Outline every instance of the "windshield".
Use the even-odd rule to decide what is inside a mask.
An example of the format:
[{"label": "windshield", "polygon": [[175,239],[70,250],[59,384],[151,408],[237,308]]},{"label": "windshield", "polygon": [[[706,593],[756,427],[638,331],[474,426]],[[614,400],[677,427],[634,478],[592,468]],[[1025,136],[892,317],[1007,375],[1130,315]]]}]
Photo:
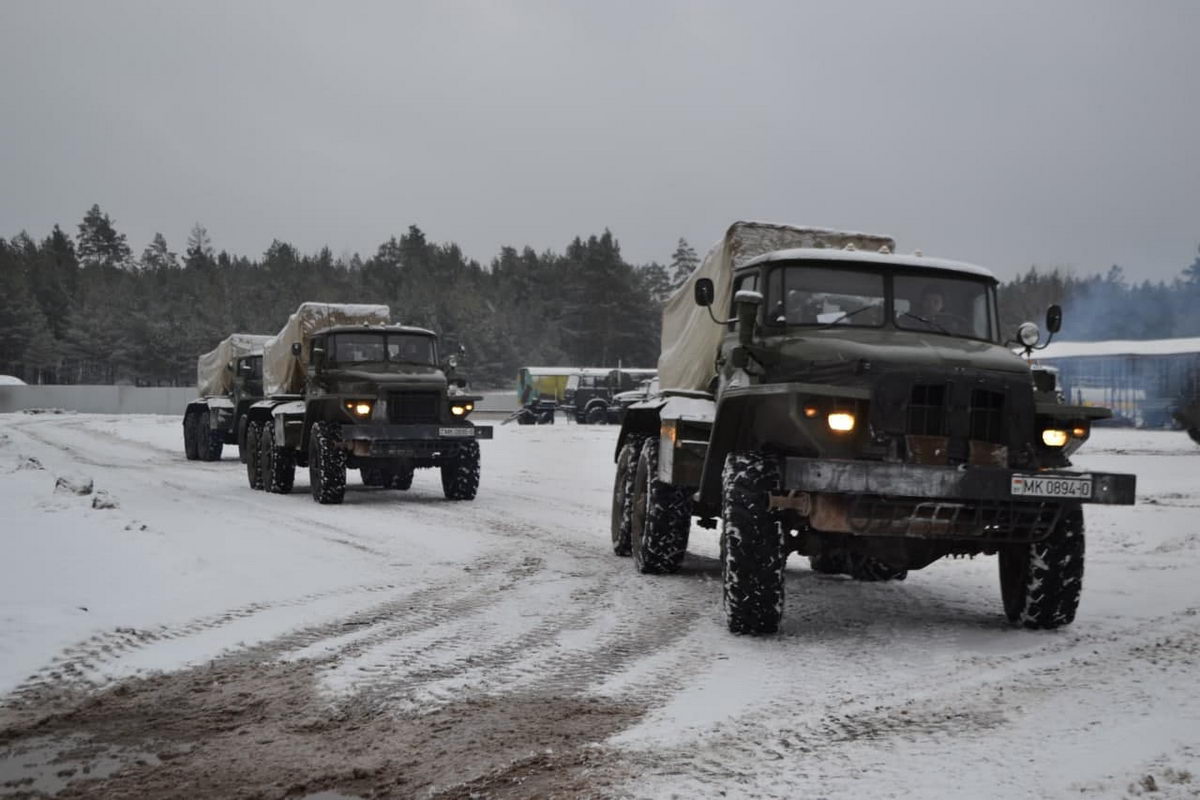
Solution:
[{"label": "windshield", "polygon": [[263,360],[261,356],[244,357],[241,370],[243,377],[250,379],[259,379],[263,378],[262,365]]},{"label": "windshield", "polygon": [[771,325],[826,327],[839,326],[882,327],[890,315],[897,328],[994,341],[997,337],[991,284],[981,279],[928,273],[888,274],[857,265],[832,267],[805,264],[780,266],[769,272],[766,289],[766,324]]},{"label": "windshield", "polygon": [[795,266],[776,269],[771,273],[768,284],[769,304],[768,321],[773,324],[800,325],[847,325],[873,327],[882,326],[884,319],[885,292],[884,279],[881,273],[855,269]]},{"label": "windshield", "polygon": [[331,336],[330,359],[333,363],[344,364],[385,363],[406,363],[428,365],[436,365],[436,354],[433,337],[418,334],[341,333]]},{"label": "windshield", "polygon": [[895,319],[897,327],[909,330],[932,331],[952,335],[991,340],[995,338],[989,287],[981,281],[969,279],[919,275],[896,275],[893,280]]}]

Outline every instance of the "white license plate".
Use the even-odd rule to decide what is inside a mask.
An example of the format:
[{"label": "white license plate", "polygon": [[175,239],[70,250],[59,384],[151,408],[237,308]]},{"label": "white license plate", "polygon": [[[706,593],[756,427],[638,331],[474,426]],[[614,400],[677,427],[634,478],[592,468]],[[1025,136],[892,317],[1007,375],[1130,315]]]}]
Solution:
[{"label": "white license plate", "polygon": [[474,433],[474,429],[469,427],[456,427],[452,428],[439,428],[439,435],[443,437],[473,437]]},{"label": "white license plate", "polygon": [[1041,476],[1028,475],[1013,475],[1011,481],[1011,496],[1023,496],[1090,499],[1092,495],[1092,480],[1091,476],[1075,477]]}]

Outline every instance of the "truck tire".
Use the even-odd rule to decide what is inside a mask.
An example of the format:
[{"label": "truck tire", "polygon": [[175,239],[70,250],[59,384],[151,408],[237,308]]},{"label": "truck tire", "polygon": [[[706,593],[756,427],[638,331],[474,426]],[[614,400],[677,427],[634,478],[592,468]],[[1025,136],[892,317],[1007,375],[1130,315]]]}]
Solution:
[{"label": "truck tire", "polygon": [[224,444],[222,434],[211,429],[211,418],[209,410],[201,411],[197,419],[197,443],[200,459],[204,461],[220,461]]},{"label": "truck tire", "polygon": [[630,527],[630,548],[637,571],[644,574],[670,574],[678,571],[686,553],[691,521],[691,504],[689,490],[658,480],[658,455],[659,439],[650,436],[642,444],[634,478]]},{"label": "truck tire", "polygon": [[[413,481],[415,470],[413,466],[406,466],[384,473],[385,486],[392,489],[399,490],[406,490],[410,489]],[[476,478],[476,487],[478,484],[478,478]]]},{"label": "truck tire", "polygon": [[607,408],[603,405],[597,404],[587,409],[585,417],[586,424],[607,424],[608,420]]},{"label": "truck tire", "polygon": [[346,453],[338,445],[340,438],[340,428],[336,424],[327,422],[315,422],[311,428],[308,459],[311,492],[314,500],[321,504],[341,504],[344,498],[346,478]]},{"label": "truck tire", "polygon": [[[472,441],[461,444],[454,460],[441,464],[441,479],[445,497],[450,500],[473,500],[476,495],[480,479],[480,453],[478,442]],[[411,485],[411,476],[408,483]]]},{"label": "truck tire", "polygon": [[1084,562],[1085,542],[1083,512],[1079,506],[1073,506],[1064,512],[1049,537],[1037,543],[1010,546],[999,553],[999,567],[1002,599],[1007,619],[1030,629],[1053,629],[1071,623],[1075,616],[1081,593]]},{"label": "truck tire", "polygon": [[632,499],[634,492],[634,481],[641,448],[646,437],[631,434],[626,439],[618,456],[614,483],[610,523],[613,551],[618,556],[631,556],[631,547],[630,532],[632,520]]},{"label": "truck tire", "polygon": [[724,600],[728,629],[735,634],[769,634],[777,631],[783,613],[784,597],[785,533],[769,506],[770,493],[779,486],[778,466],[775,461],[755,452],[732,452],[726,458],[723,473],[722,498],[723,528],[721,538]]},{"label": "truck tire", "polygon": [[248,482],[251,489],[263,489],[259,464],[259,442],[261,430],[261,423],[253,421],[248,423],[246,434],[246,467]]},{"label": "truck tire", "polygon": [[1187,432],[1189,436],[1195,443],[1200,444],[1200,427],[1193,427],[1189,428]]},{"label": "truck tire", "polygon": [[199,459],[198,445],[196,439],[196,415],[188,413],[184,415],[183,428],[183,432],[185,456],[187,460],[191,461]]},{"label": "truck tire", "polygon": [[239,461],[245,465],[247,459],[246,444],[246,435],[248,420],[247,416],[242,416],[239,420],[237,427],[237,440],[239,455]]},{"label": "truck tire", "polygon": [[276,446],[271,431],[265,428],[259,430],[259,459],[261,482],[264,490],[271,493],[290,494],[294,485],[295,467],[295,460],[291,450]]}]

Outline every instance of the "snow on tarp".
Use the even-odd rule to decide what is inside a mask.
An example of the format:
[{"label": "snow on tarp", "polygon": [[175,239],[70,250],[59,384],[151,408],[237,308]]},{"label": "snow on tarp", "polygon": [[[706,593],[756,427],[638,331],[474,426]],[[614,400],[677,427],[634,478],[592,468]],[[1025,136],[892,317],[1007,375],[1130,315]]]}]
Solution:
[{"label": "snow on tarp", "polygon": [[1090,357],[1141,356],[1156,356],[1190,354],[1200,354],[1200,338],[1174,338],[1158,340],[1113,340],[1093,342],[1079,342],[1067,341],[1053,342],[1043,350],[1037,351],[1034,357],[1038,360],[1064,358]]},{"label": "snow on tarp", "polygon": [[[266,395],[295,394],[302,390],[309,357],[306,338],[314,332],[324,328],[339,325],[385,324],[390,323],[390,310],[387,305],[304,302],[289,318],[283,329],[265,344],[263,366],[264,388]],[[291,353],[292,343],[301,343],[304,349],[299,359]]]},{"label": "snow on tarp", "polygon": [[197,391],[199,396],[222,395],[232,391],[233,381],[233,373],[228,367],[235,358],[262,353],[263,345],[272,337],[265,335],[234,333],[219,343],[216,348],[200,356],[197,361]]},{"label": "snow on tarp", "polygon": [[666,302],[663,309],[661,347],[658,369],[662,389],[706,391],[715,373],[715,358],[724,334],[724,327],[713,322],[707,309],[696,305],[693,298],[695,284],[701,278],[712,279],[715,291],[712,311],[719,319],[730,312],[733,269],[754,258],[772,251],[801,248],[842,248],[849,244],[862,251],[876,251],[885,246],[894,253],[896,242],[889,236],[756,222],[739,221],[732,224],[723,237],[708,253],[699,266]]}]

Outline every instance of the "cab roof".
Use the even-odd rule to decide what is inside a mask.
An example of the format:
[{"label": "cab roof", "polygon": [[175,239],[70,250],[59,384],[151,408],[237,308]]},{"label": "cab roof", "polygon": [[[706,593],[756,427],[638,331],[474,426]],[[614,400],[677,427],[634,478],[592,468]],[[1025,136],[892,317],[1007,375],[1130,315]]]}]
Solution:
[{"label": "cab roof", "polygon": [[436,338],[437,334],[430,330],[413,326],[395,325],[363,325],[338,325],[314,331],[312,335],[317,335],[339,333],[397,333],[422,335]]},{"label": "cab roof", "polygon": [[969,263],[914,255],[907,255],[867,251],[825,248],[796,248],[769,252],[747,261],[738,270],[766,263],[781,261],[840,261],[922,269],[956,273],[997,280],[994,274],[986,268]]}]

